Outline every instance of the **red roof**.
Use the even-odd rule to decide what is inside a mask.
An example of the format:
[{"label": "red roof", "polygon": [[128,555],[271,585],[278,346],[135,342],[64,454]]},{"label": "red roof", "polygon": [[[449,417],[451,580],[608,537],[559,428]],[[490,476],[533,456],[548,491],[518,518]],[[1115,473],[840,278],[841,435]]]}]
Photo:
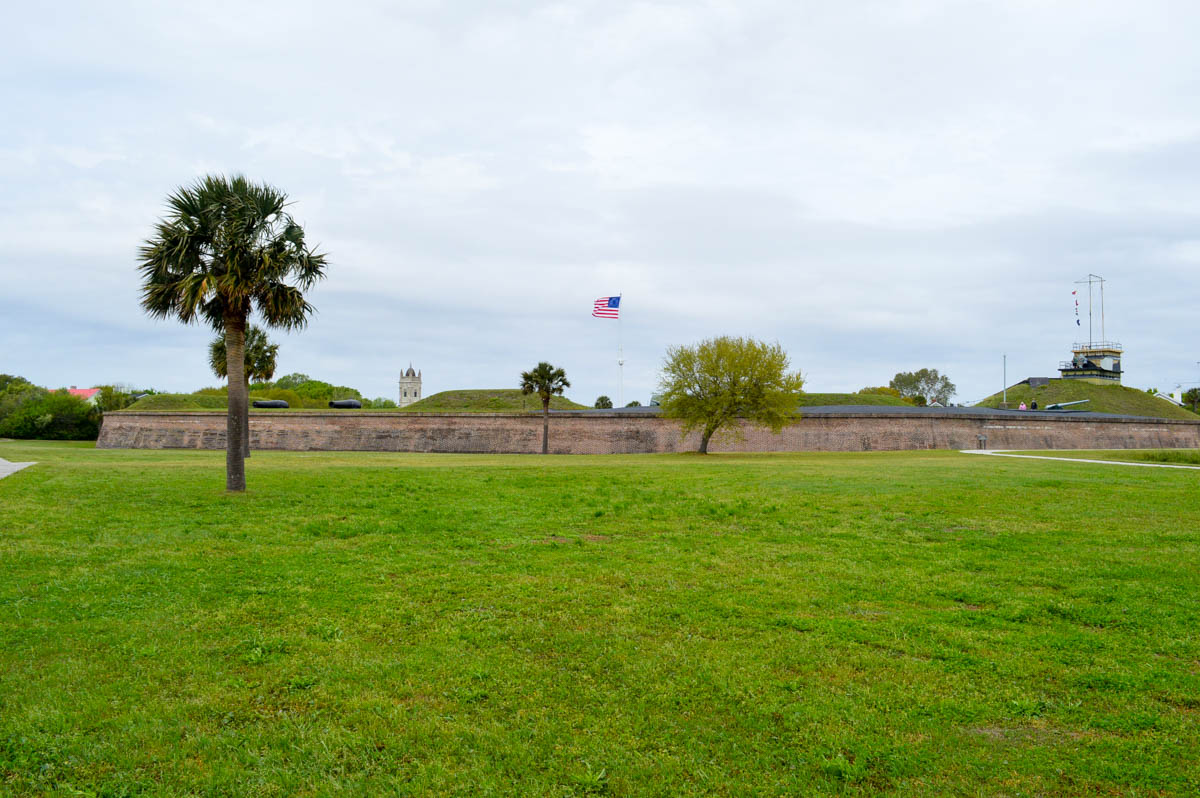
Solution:
[{"label": "red roof", "polygon": [[80,389],[76,388],[70,388],[67,392],[71,395],[79,397],[83,399],[90,399],[99,392],[99,388]]}]

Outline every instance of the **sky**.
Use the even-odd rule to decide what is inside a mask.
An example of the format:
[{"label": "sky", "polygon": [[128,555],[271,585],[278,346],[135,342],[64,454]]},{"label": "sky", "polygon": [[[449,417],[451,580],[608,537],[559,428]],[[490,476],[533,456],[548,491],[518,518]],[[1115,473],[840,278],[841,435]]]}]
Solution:
[{"label": "sky", "polygon": [[[281,344],[277,374],[297,372],[394,399],[400,372],[410,364],[423,371],[425,391],[517,386],[518,374],[545,359],[566,370],[574,400],[591,404],[598,395],[648,402],[667,348],[720,334],[779,341],[811,391],[848,391],[887,383],[896,372],[935,367],[958,386],[958,402],[979,401],[1009,381],[1053,375],[1075,341],[1087,339],[1087,301],[1077,327],[1070,293],[1090,272],[1105,277],[1105,336],[1125,344],[1125,384],[1170,390],[1200,381],[1195,324],[1200,268],[1200,5],[1188,2],[941,2],[930,0],[735,2],[321,2],[180,4],[119,1],[9,7],[0,70],[0,370],[50,387],[115,383],[181,392],[219,383],[206,366],[207,328],[151,319],[140,309],[137,250],[163,212],[167,194],[207,173],[242,174],[288,192],[292,213],[330,260],[326,279],[308,295],[318,311],[303,332],[271,335]],[[594,299],[622,294],[621,322],[591,318]],[[619,385],[618,335],[626,361]]]}]

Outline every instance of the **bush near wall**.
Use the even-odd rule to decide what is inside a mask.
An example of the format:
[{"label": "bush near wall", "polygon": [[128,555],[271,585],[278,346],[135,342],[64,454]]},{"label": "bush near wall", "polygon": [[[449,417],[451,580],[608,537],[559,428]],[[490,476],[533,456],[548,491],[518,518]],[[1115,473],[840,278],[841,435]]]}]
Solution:
[{"label": "bush near wall", "polygon": [[19,439],[64,440],[95,440],[98,436],[101,414],[99,409],[79,398],[62,391],[58,392],[46,392],[21,403],[0,422],[0,436]]}]

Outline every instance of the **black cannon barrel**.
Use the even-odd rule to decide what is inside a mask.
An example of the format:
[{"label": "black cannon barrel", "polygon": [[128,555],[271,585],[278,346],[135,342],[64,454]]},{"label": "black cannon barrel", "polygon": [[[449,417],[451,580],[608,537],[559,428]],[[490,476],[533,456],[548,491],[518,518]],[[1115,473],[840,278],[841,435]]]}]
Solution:
[{"label": "black cannon barrel", "polygon": [[361,409],[362,405],[361,401],[354,399],[342,399],[340,400],[333,400],[329,402],[329,407],[337,409]]},{"label": "black cannon barrel", "polygon": [[257,400],[253,401],[253,408],[289,408],[290,406],[288,402],[283,400]]}]

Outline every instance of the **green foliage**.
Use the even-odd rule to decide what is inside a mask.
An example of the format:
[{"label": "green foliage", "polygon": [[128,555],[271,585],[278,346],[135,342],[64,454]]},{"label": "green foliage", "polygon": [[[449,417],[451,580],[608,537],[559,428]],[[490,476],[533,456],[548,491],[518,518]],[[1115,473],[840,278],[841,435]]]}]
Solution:
[{"label": "green foliage", "polygon": [[901,397],[913,400],[917,404],[923,405],[927,402],[935,401],[945,405],[956,392],[956,386],[935,369],[923,368],[917,371],[897,373],[888,386],[898,392]]},{"label": "green foliage", "polygon": [[33,387],[32,383],[22,377],[8,374],[0,374],[0,395],[10,391],[15,391],[22,390],[26,388]]},{"label": "green foliage", "polygon": [[284,376],[275,381],[275,387],[285,389],[295,389],[295,387],[303,383],[308,382],[312,379],[309,375],[301,373],[293,373]]},{"label": "green foliage", "polygon": [[397,403],[391,399],[382,397],[378,397],[370,400],[364,400],[364,407],[368,407],[372,409],[394,409],[397,407]]},{"label": "green foliage", "polygon": [[563,369],[554,366],[548,362],[542,361],[530,371],[522,372],[520,376],[520,389],[523,395],[536,394],[541,400],[544,408],[548,410],[551,397],[555,395],[561,396],[566,388],[571,386]]},{"label": "green foliage", "polygon": [[636,400],[632,400],[624,406],[628,408],[635,407],[641,407],[640,401]]},{"label": "green foliage", "polygon": [[684,433],[701,430],[700,453],[707,453],[708,442],[720,430],[736,437],[743,434],[736,421],[740,418],[777,432],[796,417],[803,380],[799,373],[788,373],[789,359],[779,343],[769,344],[748,338],[723,336],[705,340],[694,346],[679,346],[668,349],[660,380],[663,416],[682,420]]},{"label": "green foliage", "polygon": [[96,405],[103,413],[121,410],[130,406],[134,401],[132,392],[119,386],[105,385],[99,387],[99,391],[96,397]]},{"label": "green foliage", "polygon": [[34,395],[30,394],[0,421],[0,437],[23,439],[58,440],[95,440],[98,435],[101,414],[99,408],[64,391],[54,391]]},{"label": "green foliage", "polygon": [[[255,381],[270,381],[276,368],[279,345],[271,342],[263,329],[252,324],[246,329],[244,344],[244,379],[249,383]],[[227,355],[224,335],[219,335],[210,342],[209,353],[210,366],[218,377],[227,377]]]},{"label": "green foliage", "polygon": [[613,402],[611,398],[606,395],[601,395],[596,400],[594,404],[594,409],[609,409],[613,408]]},{"label": "green foliage", "polygon": [[864,395],[873,395],[890,396],[898,399],[902,398],[900,392],[896,389],[889,386],[875,386],[873,387],[864,387],[857,393]]},{"label": "green foliage", "polygon": [[1183,403],[1190,405],[1193,412],[1196,412],[1200,404],[1200,388],[1192,388],[1183,393],[1182,397]]},{"label": "green foliage", "polygon": [[306,399],[313,399],[326,402],[333,398],[335,388],[332,384],[323,381],[310,379],[292,387],[296,394]]},{"label": "green foliage", "polygon": [[0,458],[39,464],[0,481],[3,576],[0,580],[0,794],[33,795],[788,796],[1195,796],[1200,745],[1196,582],[1197,472],[922,452],[552,458],[347,452],[255,452],[253,490],[232,504],[221,492],[221,452],[101,450],[78,444],[0,442]]}]

